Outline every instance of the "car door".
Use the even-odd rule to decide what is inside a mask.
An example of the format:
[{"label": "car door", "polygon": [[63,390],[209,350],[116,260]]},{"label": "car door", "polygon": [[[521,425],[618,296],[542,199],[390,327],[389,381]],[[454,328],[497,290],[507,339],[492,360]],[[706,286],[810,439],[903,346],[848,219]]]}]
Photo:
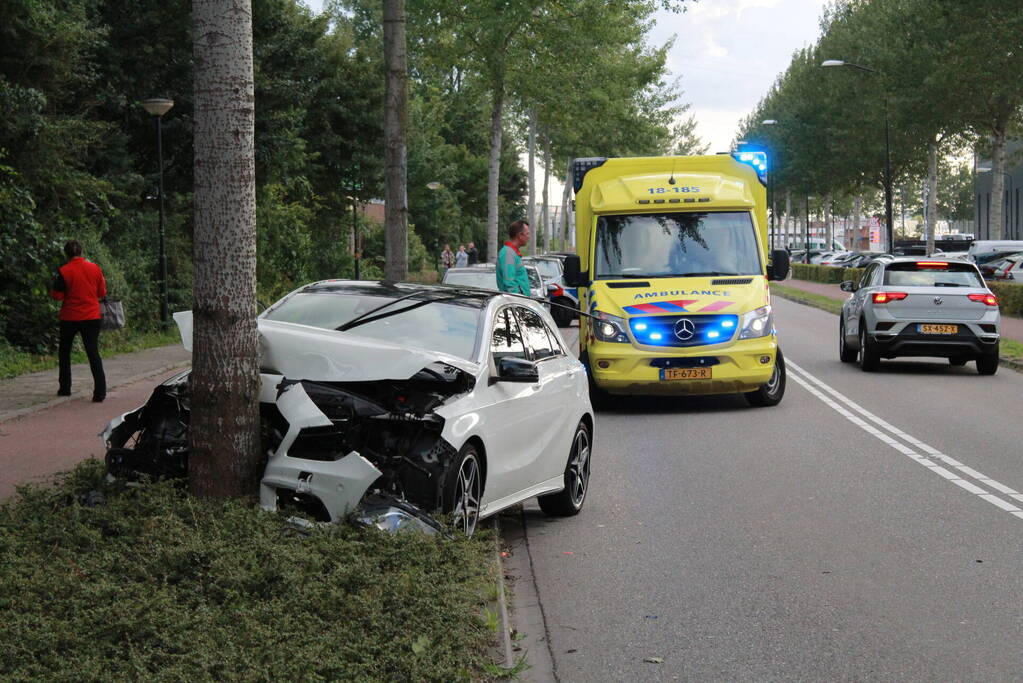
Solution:
[{"label": "car door", "polygon": [[541,481],[555,477],[563,473],[567,460],[569,448],[578,415],[576,395],[576,375],[584,370],[574,357],[570,357],[561,344],[560,340],[540,314],[525,307],[517,307],[519,321],[527,347],[538,370],[540,385],[534,400],[542,406],[542,415],[533,429],[538,448],[535,461],[529,464],[529,477]]},{"label": "car door", "polygon": [[872,280],[875,272],[879,268],[879,264],[875,263],[870,263],[864,270],[858,283],[858,287],[851,298],[848,306],[844,308],[846,315],[845,321],[846,325],[847,336],[854,338],[858,336],[859,332],[859,324],[869,284]]},{"label": "car door", "polygon": [[[545,403],[537,398],[541,393],[541,380],[534,383],[490,381],[487,386],[478,388],[481,398],[479,410],[487,455],[487,472],[484,499],[486,504],[503,499],[542,479],[540,475],[530,475],[530,465],[539,459],[540,441],[536,437],[537,427],[544,419]],[[496,377],[497,363],[501,358],[510,357],[531,360],[516,313],[517,306],[507,305],[497,309],[493,317],[488,360],[491,366],[491,375]]]}]

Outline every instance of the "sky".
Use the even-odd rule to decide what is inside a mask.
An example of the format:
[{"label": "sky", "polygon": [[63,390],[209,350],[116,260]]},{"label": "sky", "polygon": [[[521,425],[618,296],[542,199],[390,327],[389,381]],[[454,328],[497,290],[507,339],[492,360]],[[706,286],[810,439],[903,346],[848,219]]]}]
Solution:
[{"label": "sky", "polygon": [[682,100],[692,104],[690,112],[697,119],[697,134],[711,146],[709,152],[727,151],[742,118],[750,113],[775,80],[787,67],[794,52],[815,42],[820,33],[819,21],[824,8],[828,3],[824,0],[702,0],[686,3],[687,11],[681,15],[658,11],[656,26],[650,31],[650,43],[661,46],[675,34],[675,43],[669,54],[667,67],[673,78],[678,78],[684,93]]}]

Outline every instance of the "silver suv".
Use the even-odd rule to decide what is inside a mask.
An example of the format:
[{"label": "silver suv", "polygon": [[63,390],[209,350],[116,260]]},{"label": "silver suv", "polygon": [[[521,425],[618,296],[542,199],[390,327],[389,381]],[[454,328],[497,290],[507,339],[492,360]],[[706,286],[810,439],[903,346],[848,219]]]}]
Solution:
[{"label": "silver suv", "polygon": [[841,284],[841,290],[853,293],[843,304],[839,325],[839,351],[842,362],[858,362],[864,371],[876,370],[881,359],[902,356],[946,357],[952,365],[963,365],[973,359],[981,375],[992,375],[997,371],[1000,328],[998,300],[986,286],[975,264],[963,261],[901,257],[869,264],[858,282],[846,281]]}]

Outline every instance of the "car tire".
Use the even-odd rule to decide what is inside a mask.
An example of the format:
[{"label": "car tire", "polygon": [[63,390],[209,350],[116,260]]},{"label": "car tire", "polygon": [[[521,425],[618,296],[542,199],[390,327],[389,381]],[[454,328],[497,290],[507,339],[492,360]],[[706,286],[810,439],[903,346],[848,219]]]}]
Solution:
[{"label": "car tire", "polygon": [[774,371],[769,381],[756,390],[745,394],[748,403],[755,407],[767,407],[774,406],[781,402],[784,395],[786,384],[786,369],[783,354],[779,347],[776,355]]},{"label": "car tire", "polygon": [[571,299],[560,298],[553,302],[560,305],[551,307],[552,316],[559,328],[563,328],[570,327],[572,322],[576,317],[573,311],[563,306],[573,306]]},{"label": "car tire", "polygon": [[472,443],[467,443],[459,452],[454,465],[448,472],[443,494],[444,507],[442,511],[451,515],[453,527],[468,536],[473,534],[478,523],[483,482],[482,475],[481,460],[476,448]]},{"label": "car tire", "polygon": [[980,375],[994,375],[998,369],[999,363],[999,357],[998,346],[996,343],[995,352],[979,357],[976,361],[977,370]]},{"label": "car tire", "polygon": [[859,338],[860,346],[858,354],[860,368],[865,372],[870,372],[878,369],[880,362],[879,355],[875,349],[873,344],[866,332],[866,326],[865,321],[861,321],[860,326]]},{"label": "car tire", "polygon": [[849,347],[849,346],[846,340],[846,333],[844,320],[840,318],[839,327],[839,354],[841,362],[846,363],[856,362],[858,353],[856,349]]},{"label": "car tire", "polygon": [[540,508],[545,514],[553,516],[574,516],[580,512],[585,502],[590,480],[592,443],[589,429],[585,421],[580,421],[574,434],[564,473],[564,489],[556,493],[539,496],[538,501]]}]

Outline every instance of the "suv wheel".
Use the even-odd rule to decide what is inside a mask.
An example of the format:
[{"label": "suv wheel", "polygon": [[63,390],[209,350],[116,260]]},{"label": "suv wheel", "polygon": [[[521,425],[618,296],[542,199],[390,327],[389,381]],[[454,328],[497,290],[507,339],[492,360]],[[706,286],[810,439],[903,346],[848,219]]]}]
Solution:
[{"label": "suv wheel", "polygon": [[839,325],[839,352],[840,360],[845,363],[851,363],[856,361],[857,357],[857,350],[848,346],[846,339],[846,332],[844,320],[840,318]]},{"label": "suv wheel", "polygon": [[870,372],[878,369],[880,362],[879,356],[872,342],[866,332],[866,325],[863,319],[860,323],[859,342],[859,364],[861,369],[865,372]]}]

